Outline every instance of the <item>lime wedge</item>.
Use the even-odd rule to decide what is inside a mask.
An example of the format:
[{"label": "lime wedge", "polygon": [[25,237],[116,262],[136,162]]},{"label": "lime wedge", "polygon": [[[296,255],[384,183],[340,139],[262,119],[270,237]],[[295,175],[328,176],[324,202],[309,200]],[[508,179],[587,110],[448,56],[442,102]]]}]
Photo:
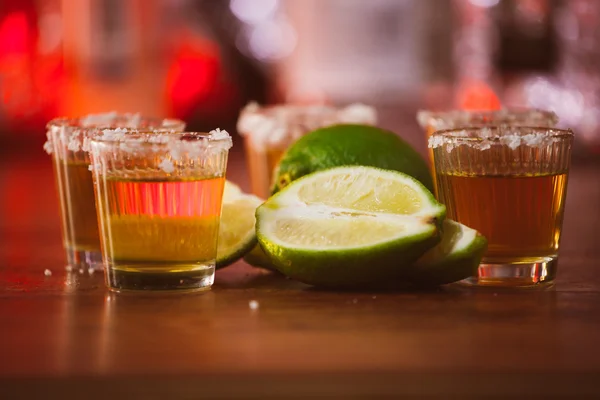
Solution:
[{"label": "lime wedge", "polygon": [[446,219],[443,224],[443,232],[441,242],[435,247],[422,256],[415,264],[411,274],[410,280],[420,285],[432,286],[452,283],[476,275],[478,266],[487,247],[487,240],[475,230],[454,221]]},{"label": "lime wedge", "polygon": [[259,198],[255,196],[243,193],[238,186],[226,180],[224,192],[222,210],[219,231],[216,266],[218,269],[229,265],[239,259],[252,249],[256,245],[255,224],[255,213],[256,209],[263,201]]},{"label": "lime wedge", "polygon": [[417,259],[440,241],[438,225],[445,215],[445,207],[437,202],[429,191],[415,179],[405,174],[371,167],[353,166],[335,168],[314,173],[296,180],[257,209],[257,235],[259,243],[280,272],[291,278],[313,285],[333,287],[353,287],[382,282],[403,273]]},{"label": "lime wedge", "polygon": [[244,255],[243,259],[247,263],[252,266],[265,269],[271,271],[277,271],[276,267],[273,264],[270,259],[265,253],[258,243],[254,248]]},{"label": "lime wedge", "polygon": [[226,203],[230,201],[234,200],[240,197],[244,194],[240,187],[237,185],[227,180],[225,182],[223,194],[223,202]]}]

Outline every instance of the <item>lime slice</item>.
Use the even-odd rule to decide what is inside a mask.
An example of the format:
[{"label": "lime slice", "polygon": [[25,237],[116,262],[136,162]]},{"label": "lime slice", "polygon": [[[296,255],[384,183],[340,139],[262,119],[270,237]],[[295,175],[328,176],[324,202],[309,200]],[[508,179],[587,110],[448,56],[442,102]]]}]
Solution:
[{"label": "lime slice", "polygon": [[240,187],[237,185],[227,180],[225,182],[223,194],[223,203],[226,203],[236,199],[240,197],[244,194]]},{"label": "lime slice", "polygon": [[410,280],[418,284],[431,286],[452,283],[476,275],[478,266],[487,247],[487,240],[475,230],[454,221],[446,219],[443,224],[443,233],[441,242],[435,247],[422,256],[415,264],[411,275]]},{"label": "lime slice", "polygon": [[313,285],[336,287],[359,286],[382,282],[401,274],[417,259],[439,242],[438,222],[444,219],[445,207],[437,202],[429,191],[415,179],[405,174],[371,167],[339,167],[310,174],[293,182],[257,209],[257,236],[260,244],[279,271],[291,278]]},{"label": "lime slice", "polygon": [[273,264],[270,259],[265,253],[258,243],[254,248],[244,255],[243,259],[247,263],[252,266],[265,269],[272,271],[277,271],[276,267]]},{"label": "lime slice", "polygon": [[224,192],[222,209],[219,232],[216,267],[221,268],[229,265],[239,259],[256,245],[255,224],[255,213],[256,209],[263,201],[259,198],[255,196],[243,193],[238,186],[226,180]]}]

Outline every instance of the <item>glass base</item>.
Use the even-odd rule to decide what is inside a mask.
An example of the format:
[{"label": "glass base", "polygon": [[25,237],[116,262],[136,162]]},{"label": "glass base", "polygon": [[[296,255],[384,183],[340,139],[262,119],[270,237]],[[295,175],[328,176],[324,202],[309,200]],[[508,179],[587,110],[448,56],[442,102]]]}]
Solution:
[{"label": "glass base", "polygon": [[[136,265],[128,265],[120,264],[118,266],[109,265],[108,269],[107,282],[109,289],[116,292],[131,291],[187,292],[193,292],[205,290],[209,290],[214,281],[215,267],[215,263],[208,263],[204,264],[193,264],[177,265],[169,264],[169,271],[164,271],[164,267],[153,266],[134,264]],[[154,272],[162,270],[162,272]]]},{"label": "glass base", "polygon": [[100,250],[95,251],[71,249],[67,248],[66,250],[67,262],[67,266],[74,272],[82,270],[87,273],[91,267],[95,271],[99,271],[103,270],[102,256]]},{"label": "glass base", "polygon": [[556,276],[558,262],[556,257],[547,257],[532,261],[513,263],[498,263],[484,262],[479,265],[478,276],[465,279],[459,283],[466,285],[485,287],[545,287],[552,284]]}]

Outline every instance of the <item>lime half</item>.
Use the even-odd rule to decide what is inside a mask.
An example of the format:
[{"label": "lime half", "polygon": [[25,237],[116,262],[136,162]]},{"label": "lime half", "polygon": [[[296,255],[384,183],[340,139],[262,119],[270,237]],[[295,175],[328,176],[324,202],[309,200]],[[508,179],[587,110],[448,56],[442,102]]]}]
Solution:
[{"label": "lime half", "polygon": [[304,136],[295,142],[283,155],[274,173],[274,182],[273,193],[281,190],[291,182],[305,175],[315,172],[341,166],[368,166],[402,172],[415,178],[421,182],[429,189],[433,189],[432,179],[429,166],[421,156],[406,142],[397,134],[374,126],[347,124],[341,124],[318,129]]},{"label": "lime half", "polygon": [[269,257],[265,253],[258,243],[252,250],[245,254],[243,258],[245,262],[254,267],[262,268],[271,271],[277,271],[277,268],[273,264]]},{"label": "lime half", "polygon": [[415,264],[411,271],[410,280],[420,285],[432,286],[452,283],[476,275],[478,266],[487,247],[487,240],[475,230],[454,221],[446,219],[443,224],[443,233],[441,242],[435,247],[422,256]]},{"label": "lime half", "polygon": [[244,194],[238,186],[226,180],[223,198],[222,212],[220,221],[217,254],[216,267],[221,268],[229,265],[239,259],[252,249],[256,245],[255,224],[255,213],[256,209],[263,201],[254,195]]},{"label": "lime half", "polygon": [[293,182],[257,209],[257,237],[262,247],[278,270],[291,278],[313,285],[333,287],[346,287],[376,284],[405,273],[414,261],[440,241],[439,221],[445,217],[445,209],[421,183],[406,174],[369,167],[352,167],[340,167],[313,173]]}]

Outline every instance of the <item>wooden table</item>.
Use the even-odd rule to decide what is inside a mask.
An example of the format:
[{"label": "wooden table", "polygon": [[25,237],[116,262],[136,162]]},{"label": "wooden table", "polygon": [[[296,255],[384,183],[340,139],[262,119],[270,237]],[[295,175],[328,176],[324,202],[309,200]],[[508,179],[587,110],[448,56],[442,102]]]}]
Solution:
[{"label": "wooden table", "polygon": [[[554,290],[473,291],[448,288],[430,292],[339,292],[318,290],[286,279],[278,275],[254,269],[241,262],[218,272],[213,291],[196,295],[114,295],[105,290],[102,274],[65,273],[53,180],[48,158],[38,155],[3,156],[0,171],[0,399],[194,399],[203,397],[306,398],[318,395],[349,399],[403,394],[463,398],[494,395],[500,398],[518,394],[530,398],[536,395],[600,396],[600,181],[600,165],[574,165],[571,173],[558,279]],[[232,156],[229,177],[247,187],[240,150]],[[250,300],[259,301],[259,310],[249,309]],[[52,271],[50,278],[44,275],[45,268]]]}]

